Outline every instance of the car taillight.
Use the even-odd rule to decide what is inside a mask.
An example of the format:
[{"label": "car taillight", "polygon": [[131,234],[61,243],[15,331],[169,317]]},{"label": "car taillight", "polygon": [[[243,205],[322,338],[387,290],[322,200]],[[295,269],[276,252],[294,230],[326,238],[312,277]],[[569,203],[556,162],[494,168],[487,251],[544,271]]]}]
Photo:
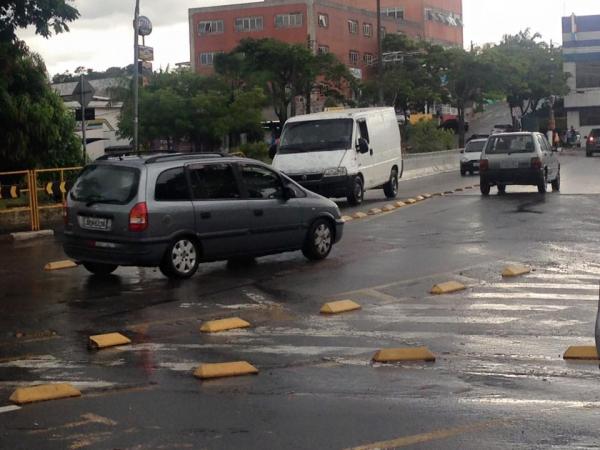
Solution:
[{"label": "car taillight", "polygon": [[536,169],[541,169],[542,167],[542,162],[540,158],[539,157],[535,157],[531,159],[531,168]]},{"label": "car taillight", "polygon": [[485,171],[489,169],[489,161],[486,159],[481,159],[479,164],[479,168],[480,172],[483,171]]},{"label": "car taillight", "polygon": [[589,136],[588,138],[588,142],[591,143],[595,142],[594,141],[594,137],[593,136]]},{"label": "car taillight", "polygon": [[148,212],[146,202],[142,202],[135,205],[131,210],[129,216],[129,231],[136,232],[140,232],[145,230],[148,226]]},{"label": "car taillight", "polygon": [[67,202],[65,199],[62,206],[63,206],[62,213],[64,224],[67,225],[68,223],[68,209]]}]

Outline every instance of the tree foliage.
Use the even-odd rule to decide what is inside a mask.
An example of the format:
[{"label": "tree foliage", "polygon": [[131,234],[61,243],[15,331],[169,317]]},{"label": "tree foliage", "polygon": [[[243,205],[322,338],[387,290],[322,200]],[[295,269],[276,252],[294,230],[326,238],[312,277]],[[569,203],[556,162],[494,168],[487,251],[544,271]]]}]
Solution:
[{"label": "tree foliage", "polygon": [[0,43],[0,162],[0,171],[41,167],[50,167],[76,165],[81,163],[80,143],[74,133],[75,121],[72,113],[67,111],[61,98],[51,90],[46,78],[45,66],[39,55],[29,52],[24,43]]},{"label": "tree foliage", "polygon": [[53,33],[60,33],[64,31],[69,31],[68,23],[73,21],[79,17],[79,13],[76,8],[70,5],[71,0],[0,0],[0,42],[13,42],[17,40],[16,35],[16,30],[20,28],[25,28],[29,26],[34,26],[37,34],[47,38]]},{"label": "tree foliage", "polygon": [[[266,101],[261,90],[256,88],[240,91],[232,95],[231,86],[223,79],[215,77],[207,77],[186,71],[157,73],[152,76],[149,85],[140,91],[140,120],[139,127],[140,139],[147,148],[154,139],[165,139],[170,143],[180,141],[191,142],[197,150],[211,149],[220,146],[223,136],[232,134],[247,133],[261,134],[261,110]],[[125,102],[119,121],[120,136],[132,138],[133,134],[133,110],[131,97]]]}]

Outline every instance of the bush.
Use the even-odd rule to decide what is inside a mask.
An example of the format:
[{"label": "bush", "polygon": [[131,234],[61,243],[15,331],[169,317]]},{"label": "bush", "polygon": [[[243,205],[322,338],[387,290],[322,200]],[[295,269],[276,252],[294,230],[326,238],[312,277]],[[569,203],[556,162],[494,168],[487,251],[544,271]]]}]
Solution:
[{"label": "bush", "polygon": [[234,153],[237,151],[241,152],[248,158],[256,159],[268,163],[271,161],[268,154],[268,147],[267,143],[263,142],[255,142],[241,145],[238,149],[233,150],[232,153]]},{"label": "bush", "polygon": [[408,125],[406,130],[408,153],[422,153],[449,150],[456,147],[454,132],[438,128],[435,122],[430,120],[422,120],[413,125]]}]

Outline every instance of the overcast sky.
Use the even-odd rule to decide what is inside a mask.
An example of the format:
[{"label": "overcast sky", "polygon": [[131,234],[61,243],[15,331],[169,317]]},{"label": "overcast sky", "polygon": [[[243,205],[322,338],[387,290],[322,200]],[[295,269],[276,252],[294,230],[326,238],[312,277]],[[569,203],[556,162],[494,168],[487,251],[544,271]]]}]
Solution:
[{"label": "overcast sky", "polygon": [[[45,60],[51,75],[69,70],[73,71],[79,66],[101,70],[111,66],[124,66],[131,63],[133,42],[132,27],[135,0],[74,0],[74,4],[80,12],[81,18],[72,24],[70,32],[46,39],[37,36],[30,30],[23,31],[20,35],[33,50],[39,52]],[[545,40],[561,43],[561,16],[574,12],[579,15],[600,14],[600,0],[463,0],[465,26],[464,33],[465,47],[472,41],[476,44],[499,41],[504,33],[513,34],[528,27],[541,33]],[[187,14],[189,8],[224,4],[239,3],[234,0],[141,0],[141,13],[148,16],[154,24],[154,31],[145,44],[155,47],[155,68],[189,60],[189,44]]]}]

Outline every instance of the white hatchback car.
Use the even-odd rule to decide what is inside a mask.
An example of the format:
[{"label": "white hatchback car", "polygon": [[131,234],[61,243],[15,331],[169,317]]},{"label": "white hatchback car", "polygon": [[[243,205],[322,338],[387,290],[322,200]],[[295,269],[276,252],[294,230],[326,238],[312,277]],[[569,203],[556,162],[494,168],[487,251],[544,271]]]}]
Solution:
[{"label": "white hatchback car", "polygon": [[461,150],[460,165],[460,172],[463,177],[468,173],[472,175],[475,171],[479,172],[479,163],[482,151],[488,139],[475,139],[468,142],[463,150]]}]

